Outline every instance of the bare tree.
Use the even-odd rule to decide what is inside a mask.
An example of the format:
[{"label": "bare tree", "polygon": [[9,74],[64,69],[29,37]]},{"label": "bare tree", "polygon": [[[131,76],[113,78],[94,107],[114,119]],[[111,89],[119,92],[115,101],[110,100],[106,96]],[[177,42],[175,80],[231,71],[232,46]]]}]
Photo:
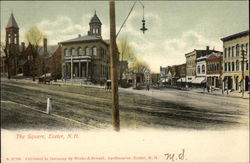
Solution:
[{"label": "bare tree", "polygon": [[31,47],[30,51],[31,55],[31,69],[32,73],[33,81],[35,81],[35,77],[36,61],[38,55],[39,47],[40,43],[41,44],[44,37],[44,35],[42,31],[36,27],[33,27],[29,29],[30,30],[26,32],[25,37],[28,42],[29,42],[29,46]]}]

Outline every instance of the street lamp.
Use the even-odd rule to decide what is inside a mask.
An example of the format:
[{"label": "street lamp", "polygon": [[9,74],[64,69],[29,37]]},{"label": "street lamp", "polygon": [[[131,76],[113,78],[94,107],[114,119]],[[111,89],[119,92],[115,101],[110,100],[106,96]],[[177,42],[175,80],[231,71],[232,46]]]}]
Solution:
[{"label": "street lamp", "polygon": [[128,14],[119,30],[116,35],[117,38],[121,30],[125,24],[127,20],[134,8],[137,2],[139,1],[139,2],[141,5],[143,9],[143,15],[142,24],[142,28],[140,29],[143,33],[144,34],[146,30],[148,30],[145,26],[145,22],[146,22],[144,18],[144,6],[142,2],[140,0],[136,0],[133,5]]},{"label": "street lamp", "polygon": [[[110,64],[111,70],[111,78],[112,98],[112,125],[114,130],[116,131],[120,131],[120,125],[119,106],[118,86],[117,77],[117,63],[119,58],[118,53],[118,51],[116,43],[116,39],[118,36],[121,30],[125,24],[135,5],[137,1],[135,1],[130,11],[122,25],[119,30],[117,34],[116,33],[115,11],[115,0],[109,0],[110,21],[110,54],[111,66]],[[144,33],[147,29],[146,30],[145,25],[144,14],[143,16],[143,25],[142,30]],[[143,7],[143,15],[144,13],[144,8],[143,4],[139,1],[140,3]]]}]

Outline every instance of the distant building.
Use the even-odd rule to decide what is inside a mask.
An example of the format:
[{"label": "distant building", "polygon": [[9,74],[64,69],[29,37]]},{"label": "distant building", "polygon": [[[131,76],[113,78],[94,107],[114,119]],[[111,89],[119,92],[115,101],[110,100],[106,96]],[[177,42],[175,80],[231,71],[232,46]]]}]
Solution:
[{"label": "distant building", "polygon": [[160,73],[153,73],[152,72],[151,77],[152,84],[158,84],[160,80]]},{"label": "distant building", "polygon": [[160,66],[160,80],[161,84],[166,84],[171,82],[171,76],[172,78],[171,70],[171,66],[168,66],[164,67]]},{"label": "distant building", "polygon": [[194,49],[192,52],[185,54],[186,58],[186,82],[190,84],[188,85],[204,85],[206,82],[206,78],[207,62],[206,60],[208,56],[212,53],[221,53],[218,51],[209,49],[209,45],[208,47],[207,45],[206,50],[198,50]]},{"label": "distant building", "polygon": [[102,27],[101,29],[102,24],[96,13],[91,19],[89,25],[89,30],[86,36],[82,36],[80,35],[76,38],[65,41],[59,42],[60,45],[62,45],[62,75],[64,79],[82,79],[86,80],[88,79],[94,82],[103,82],[106,80],[110,79],[110,64],[109,45],[109,41],[103,40],[102,37]]},{"label": "distant building", "polygon": [[219,88],[221,87],[221,83],[222,67],[222,53],[212,53],[207,59],[207,73],[206,78],[207,76],[207,82],[208,86],[210,86],[214,88]]},{"label": "distant building", "polygon": [[[224,53],[223,58],[223,72],[222,76],[223,84],[223,89],[229,89],[233,90],[240,91],[244,90],[249,91],[249,30],[246,31],[238,33],[222,38],[223,44]],[[245,55],[244,56],[244,63],[243,60],[242,50],[244,50]],[[244,71],[244,76],[243,73],[243,69]]]}]

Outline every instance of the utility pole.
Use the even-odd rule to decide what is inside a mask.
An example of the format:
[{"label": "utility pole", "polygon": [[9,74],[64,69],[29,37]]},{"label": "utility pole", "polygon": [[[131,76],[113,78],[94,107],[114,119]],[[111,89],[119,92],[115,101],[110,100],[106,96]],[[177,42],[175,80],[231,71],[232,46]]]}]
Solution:
[{"label": "utility pole", "polygon": [[120,129],[119,109],[119,107],[118,91],[117,74],[117,69],[118,53],[116,43],[116,31],[115,12],[115,0],[111,0],[109,1],[110,17],[110,50],[111,68],[111,78],[112,96],[112,124],[113,128],[115,131],[119,131]]}]

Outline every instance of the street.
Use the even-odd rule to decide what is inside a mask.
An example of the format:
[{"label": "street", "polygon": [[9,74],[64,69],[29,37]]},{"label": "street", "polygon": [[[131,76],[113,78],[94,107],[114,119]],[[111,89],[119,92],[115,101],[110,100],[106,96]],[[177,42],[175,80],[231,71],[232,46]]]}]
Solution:
[{"label": "street", "polygon": [[[29,81],[1,79],[1,120],[2,128],[7,129],[82,129],[86,130],[97,129],[111,129],[111,91],[99,88],[69,85],[49,85],[39,84]],[[248,128],[249,100],[240,98],[217,96],[204,94],[191,91],[186,91],[167,88],[162,90],[150,89],[150,91],[143,90],[123,89],[119,88],[119,96],[121,129],[127,128],[132,129],[175,129],[216,130],[233,129]],[[52,114],[46,114],[47,98],[52,98]]]}]

